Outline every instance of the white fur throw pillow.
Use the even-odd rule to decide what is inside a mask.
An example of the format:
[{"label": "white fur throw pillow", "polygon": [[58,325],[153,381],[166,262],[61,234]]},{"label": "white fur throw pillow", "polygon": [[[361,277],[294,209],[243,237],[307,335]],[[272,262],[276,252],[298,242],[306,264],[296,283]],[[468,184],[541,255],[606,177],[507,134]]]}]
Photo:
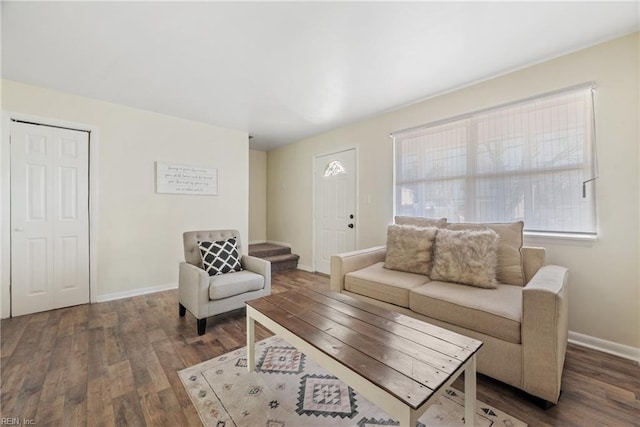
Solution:
[{"label": "white fur throw pillow", "polygon": [[501,283],[521,286],[525,286],[525,279],[521,249],[523,245],[523,231],[524,223],[520,221],[508,223],[455,223],[449,224],[447,228],[451,230],[483,230],[490,229],[494,231],[498,234],[499,238],[497,253],[496,279]]},{"label": "white fur throw pillow", "polygon": [[432,246],[438,228],[432,227],[428,227],[424,228],[411,225],[389,225],[387,232],[387,248],[384,268],[420,274],[429,275],[431,269],[432,253]]},{"label": "white fur throw pillow", "polygon": [[456,231],[441,229],[436,233],[433,264],[430,279],[465,284],[485,288],[496,288],[496,278],[498,235],[492,230],[484,230],[474,231],[466,230]]}]

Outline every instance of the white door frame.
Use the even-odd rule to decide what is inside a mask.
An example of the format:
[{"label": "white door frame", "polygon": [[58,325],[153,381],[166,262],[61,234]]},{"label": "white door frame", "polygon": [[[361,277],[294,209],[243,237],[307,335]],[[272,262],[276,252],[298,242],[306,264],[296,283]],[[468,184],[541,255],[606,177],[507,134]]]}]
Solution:
[{"label": "white door frame", "polygon": [[358,248],[359,236],[359,166],[358,145],[353,146],[349,146],[331,151],[317,154],[311,159],[312,163],[312,179],[313,183],[312,200],[312,272],[316,272],[316,241],[318,237],[316,231],[317,220],[316,215],[317,208],[316,203],[316,194],[318,190],[316,184],[316,160],[320,157],[327,156],[353,150],[355,157],[355,166],[356,170],[355,181],[355,190],[354,201],[355,205],[354,209],[355,221],[354,239],[356,248]]},{"label": "white door frame", "polygon": [[11,217],[10,174],[11,157],[10,152],[10,125],[13,120],[89,132],[89,264],[90,302],[97,302],[98,292],[97,274],[98,198],[98,160],[99,132],[96,126],[20,113],[2,110],[2,141],[0,149],[0,163],[1,167],[0,184],[0,242],[0,318],[6,318],[11,316],[11,242],[10,221]]}]

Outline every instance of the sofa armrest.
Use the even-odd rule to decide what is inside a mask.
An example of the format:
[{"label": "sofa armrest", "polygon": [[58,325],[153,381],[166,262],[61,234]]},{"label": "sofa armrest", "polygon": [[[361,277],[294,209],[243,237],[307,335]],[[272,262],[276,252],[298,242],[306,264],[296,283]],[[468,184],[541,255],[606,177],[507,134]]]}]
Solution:
[{"label": "sofa armrest", "polygon": [[242,267],[246,270],[250,271],[263,276],[264,278],[264,290],[267,296],[271,293],[271,263],[263,259],[252,256],[246,255],[242,255],[241,260]]},{"label": "sofa armrest", "polygon": [[344,276],[349,273],[385,260],[386,246],[379,246],[370,248],[334,255],[331,256],[331,267],[330,288],[332,291],[341,292],[344,288]]},{"label": "sofa armrest", "polygon": [[198,267],[186,262],[181,262],[179,266],[179,302],[191,313],[198,319],[200,319],[208,317],[208,312],[207,305],[209,301],[209,276],[207,272]]},{"label": "sofa armrest", "polygon": [[533,278],[523,289],[522,326],[523,370],[523,389],[552,403],[557,403],[559,396],[568,336],[568,270],[563,267],[551,265],[541,267]]},{"label": "sofa armrest", "polygon": [[524,246],[521,250],[523,262],[523,267],[525,279],[525,283],[528,283],[535,275],[538,271],[545,263],[546,252],[545,248],[539,247],[528,247]]}]

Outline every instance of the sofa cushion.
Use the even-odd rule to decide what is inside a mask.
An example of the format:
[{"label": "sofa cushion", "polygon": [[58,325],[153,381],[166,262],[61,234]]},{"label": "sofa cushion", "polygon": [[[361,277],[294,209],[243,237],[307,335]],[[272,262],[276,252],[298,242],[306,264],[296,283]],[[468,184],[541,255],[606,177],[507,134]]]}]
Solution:
[{"label": "sofa cushion", "polygon": [[237,272],[211,276],[209,282],[209,296],[210,300],[217,300],[233,296],[252,291],[261,290],[264,286],[264,277],[250,271],[245,270]]},{"label": "sofa cushion", "polygon": [[430,275],[430,279],[464,284],[486,288],[496,288],[496,269],[498,236],[493,230],[465,230],[455,231],[444,229],[439,229],[435,238],[433,268]]},{"label": "sofa cushion", "polygon": [[511,285],[500,284],[494,289],[486,289],[471,287],[449,282],[432,281],[427,284],[411,290],[410,295],[410,309],[420,314],[479,332],[513,343],[521,343],[522,296],[523,287]]},{"label": "sofa cushion", "polygon": [[350,273],[345,275],[345,289],[351,292],[403,307],[409,307],[409,291],[414,288],[421,286],[428,282],[429,278],[423,275],[386,269],[384,267],[384,262],[380,262]]},{"label": "sofa cushion", "polygon": [[419,227],[433,227],[442,228],[446,227],[447,223],[447,218],[434,219],[421,217],[395,216],[394,219],[395,224],[400,225],[411,225]]},{"label": "sofa cushion", "polygon": [[432,253],[432,246],[438,229],[434,227],[423,228],[410,225],[389,225],[387,232],[387,248],[384,267],[390,269],[426,275],[429,275],[431,269]]},{"label": "sofa cushion", "polygon": [[451,223],[446,227],[451,230],[475,230],[490,229],[494,231],[499,235],[498,250],[497,280],[502,283],[521,286],[525,285],[522,256],[521,251],[523,244],[523,229],[524,223],[520,221],[509,223],[480,223],[476,224],[470,223]]}]

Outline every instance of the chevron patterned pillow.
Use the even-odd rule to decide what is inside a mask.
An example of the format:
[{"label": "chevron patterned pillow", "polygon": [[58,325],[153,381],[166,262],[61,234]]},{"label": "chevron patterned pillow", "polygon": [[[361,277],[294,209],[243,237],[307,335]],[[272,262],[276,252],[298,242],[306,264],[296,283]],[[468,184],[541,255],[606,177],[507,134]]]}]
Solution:
[{"label": "chevron patterned pillow", "polygon": [[218,241],[198,241],[203,267],[204,270],[211,276],[241,271],[242,269],[236,238],[230,238],[230,239]]}]

